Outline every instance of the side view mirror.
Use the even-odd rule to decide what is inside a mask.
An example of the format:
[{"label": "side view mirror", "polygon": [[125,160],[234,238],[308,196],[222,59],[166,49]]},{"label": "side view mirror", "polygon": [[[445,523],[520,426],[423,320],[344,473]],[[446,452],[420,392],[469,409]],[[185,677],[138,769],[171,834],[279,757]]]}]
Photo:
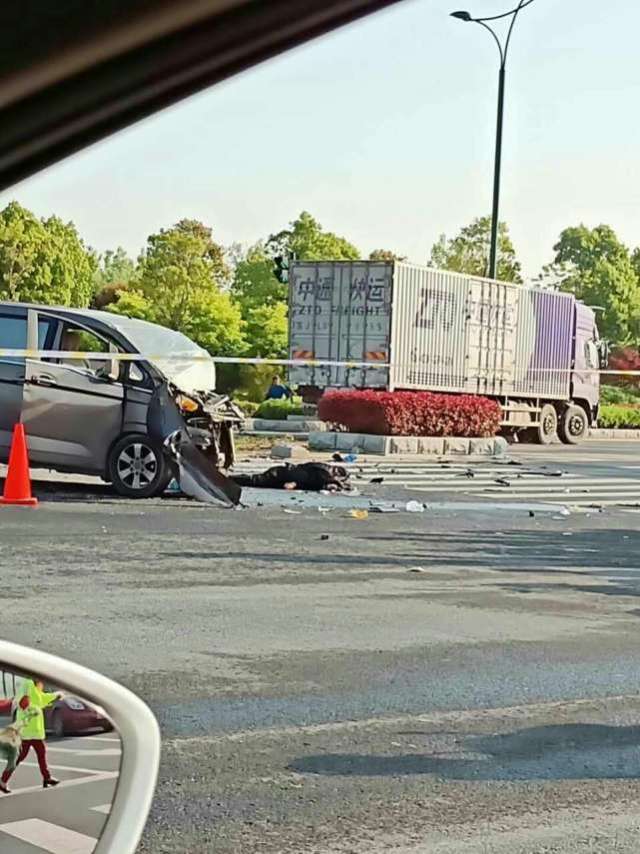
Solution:
[{"label": "side view mirror", "polygon": [[118,360],[112,359],[114,360],[106,361],[96,372],[96,376],[101,378],[110,380],[115,382],[119,379],[120,367]]},{"label": "side view mirror", "polygon": [[144,702],[122,686],[93,671],[66,660],[0,640],[0,850],[9,852],[21,844],[43,851],[71,851],[82,854],[134,854],[146,822],[156,784],[160,753],[160,734],[155,718]]},{"label": "side view mirror", "polygon": [[597,342],[597,346],[599,357],[599,366],[602,371],[607,368],[609,363],[610,351],[610,346],[608,341],[601,339]]}]

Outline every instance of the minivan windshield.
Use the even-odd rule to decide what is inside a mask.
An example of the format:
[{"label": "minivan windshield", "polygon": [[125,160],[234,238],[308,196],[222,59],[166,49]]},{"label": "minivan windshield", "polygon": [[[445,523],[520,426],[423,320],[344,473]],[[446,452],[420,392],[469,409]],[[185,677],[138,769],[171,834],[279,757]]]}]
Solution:
[{"label": "minivan windshield", "polygon": [[[214,391],[216,382],[215,364],[210,354],[182,333],[144,321],[121,315],[102,312],[95,313],[126,337],[136,349],[168,379],[183,391],[188,393]],[[175,357],[185,355],[184,361]]]}]

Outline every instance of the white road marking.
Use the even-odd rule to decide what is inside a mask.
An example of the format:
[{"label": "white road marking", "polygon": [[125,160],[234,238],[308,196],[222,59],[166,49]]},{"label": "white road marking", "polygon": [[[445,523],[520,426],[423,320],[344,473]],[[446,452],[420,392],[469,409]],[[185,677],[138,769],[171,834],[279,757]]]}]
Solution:
[{"label": "white road marking", "polygon": [[[82,767],[57,764],[50,764],[49,767],[54,770],[61,770],[84,774],[100,774],[109,773],[118,774],[118,771],[109,772],[98,769],[93,769]],[[25,761],[17,767],[25,766],[38,767],[37,762],[33,761]]]},{"label": "white road marking", "polygon": [[98,806],[92,807],[91,810],[105,814],[110,814],[112,803],[108,803]]},{"label": "white road marking", "polygon": [[[81,774],[82,776],[67,780],[62,780],[56,788],[57,789],[80,785],[85,785],[106,780],[115,779],[119,777],[119,771],[97,771],[90,769],[86,769],[67,766],[53,765],[49,765],[50,769],[55,770],[69,770]],[[38,791],[43,791],[43,787],[41,781],[37,784],[11,789],[11,794],[5,797],[15,798],[21,795],[28,794]],[[24,761],[20,766],[38,767],[37,763]]]},{"label": "white road marking", "polygon": [[0,825],[0,831],[40,848],[51,854],[91,854],[96,847],[97,839],[40,819],[28,819]]},{"label": "white road marking", "polygon": [[[545,459],[519,459],[522,465],[516,466],[494,461],[457,461],[445,464],[435,460],[417,460],[380,463],[368,460],[348,467],[359,489],[365,489],[369,478],[382,477],[384,486],[401,488],[424,495],[427,501],[429,495],[443,499],[447,494],[482,499],[484,503],[503,501],[508,506],[517,501],[529,502],[537,500],[553,506],[588,507],[593,504],[612,506],[619,504],[640,504],[640,478],[617,476],[596,477],[591,471],[584,474],[574,471],[566,472],[561,468],[564,461],[549,460]],[[274,461],[254,461],[237,467],[244,471],[260,471]],[[565,463],[572,464],[586,460],[570,456]],[[549,473],[554,470],[564,471],[561,476],[554,476]],[[499,478],[509,482],[506,486],[495,482]],[[468,470],[473,471],[474,477],[464,477]],[[610,466],[608,457],[598,461]],[[548,468],[548,474],[544,473],[543,468]]]},{"label": "white road marking", "polygon": [[116,743],[120,744],[121,741],[118,735],[110,736],[98,736],[90,735],[88,736],[84,736],[79,739],[86,743],[101,742]]},{"label": "white road marking", "polygon": [[615,704],[636,706],[638,702],[638,694],[625,694],[596,698],[581,698],[574,700],[561,700],[492,708],[484,708],[415,714],[394,715],[312,724],[292,725],[226,732],[207,736],[197,735],[172,737],[162,742],[177,745],[216,743],[251,741],[255,739],[294,736],[305,734],[309,735],[340,731],[357,731],[363,729],[407,726],[418,724],[436,725],[479,722],[485,722],[493,716],[505,716],[512,720],[515,726],[520,726],[524,720],[548,713],[552,720],[556,712],[571,710],[583,713],[585,709],[605,708],[609,715]]},{"label": "white road marking", "polygon": [[79,756],[120,756],[122,752],[120,748],[101,748],[93,750],[89,749],[68,748],[47,746],[47,752],[64,753],[70,753]]}]

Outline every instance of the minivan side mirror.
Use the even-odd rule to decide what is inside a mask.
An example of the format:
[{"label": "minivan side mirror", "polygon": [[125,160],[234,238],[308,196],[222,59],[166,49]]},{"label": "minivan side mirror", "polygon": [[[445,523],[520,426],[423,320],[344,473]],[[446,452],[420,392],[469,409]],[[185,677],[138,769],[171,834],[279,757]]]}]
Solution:
[{"label": "minivan side mirror", "polygon": [[101,367],[96,372],[96,376],[116,382],[120,375],[120,362],[115,359],[110,359],[112,360],[105,361]]},{"label": "minivan side mirror", "polygon": [[[157,778],[160,754],[160,735],[156,719],[143,701],[122,686],[91,670],[64,659],[8,642],[0,641],[0,766],[6,758],[11,777],[0,795],[0,848],[13,839],[38,847],[48,833],[55,835],[59,844],[67,844],[70,849],[97,854],[135,854],[149,812]],[[14,754],[20,749],[22,728],[29,727],[36,709],[44,708],[44,725],[49,730],[46,707],[67,703],[67,715],[79,709],[103,724],[104,737],[88,735],[83,739],[73,738],[74,763],[57,758],[61,743],[43,738],[45,752],[51,751],[49,758],[51,774],[42,797],[28,801],[29,807],[25,815],[25,799],[13,796],[40,783],[36,763],[16,761]],[[54,785],[56,809],[52,813],[47,792]],[[60,816],[60,826],[55,823],[55,816]],[[79,787],[85,787],[81,797]]]}]

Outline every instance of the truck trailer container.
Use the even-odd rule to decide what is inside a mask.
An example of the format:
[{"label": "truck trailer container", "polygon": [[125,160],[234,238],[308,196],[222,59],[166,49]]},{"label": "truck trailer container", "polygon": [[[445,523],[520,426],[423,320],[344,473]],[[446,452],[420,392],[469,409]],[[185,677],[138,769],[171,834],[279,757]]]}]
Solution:
[{"label": "truck trailer container", "polygon": [[606,360],[606,347],[599,337],[594,310],[575,299],[572,294],[454,273],[402,262],[292,262],[289,272],[290,359],[359,363],[358,367],[322,365],[293,366],[289,378],[306,400],[316,399],[325,389],[336,388],[431,391],[458,394],[477,394],[497,399],[503,408],[503,431],[519,434],[521,440],[548,444],[558,435],[565,443],[578,444],[597,421],[599,402],[599,370]]}]

